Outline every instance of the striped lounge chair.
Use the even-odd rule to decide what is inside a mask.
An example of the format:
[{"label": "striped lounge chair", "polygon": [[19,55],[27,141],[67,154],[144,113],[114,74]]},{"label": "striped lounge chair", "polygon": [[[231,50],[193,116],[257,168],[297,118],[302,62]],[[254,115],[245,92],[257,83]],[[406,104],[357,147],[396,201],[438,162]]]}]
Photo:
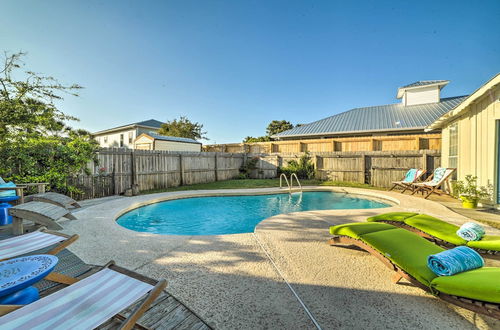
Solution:
[{"label": "striped lounge chair", "polygon": [[[425,195],[424,198],[426,199],[433,193],[438,195],[445,194],[449,194],[451,191],[449,180],[453,173],[457,170],[454,168],[436,168],[433,173],[426,181],[412,184],[412,195],[418,192],[420,192]],[[442,190],[444,189],[439,189],[442,185],[446,185],[447,191]]]},{"label": "striped lounge chair", "polygon": [[[0,328],[7,329],[92,329],[105,324],[115,318],[123,321],[120,329],[132,329],[138,320],[155,300],[166,286],[166,280],[156,281],[117,266],[111,261],[101,270],[73,284],[28,305],[23,306],[13,305],[0,305],[0,314],[4,314],[0,319]],[[128,318],[118,313],[137,302],[141,297],[145,297],[132,311]]]},{"label": "striped lounge chair", "polygon": [[53,249],[44,253],[54,255],[58,253],[78,239],[79,236],[75,234],[71,236],[61,233],[48,231],[43,227],[36,231],[19,236],[17,236],[6,239],[0,241],[0,261],[16,257],[41,249],[57,244]]},{"label": "striped lounge chair", "polygon": [[415,168],[411,168],[400,181],[396,181],[392,182],[393,186],[388,190],[391,191],[397,187],[399,187],[403,188],[402,193],[409,189],[413,189],[413,184],[417,182],[422,176],[425,172],[424,170]]}]

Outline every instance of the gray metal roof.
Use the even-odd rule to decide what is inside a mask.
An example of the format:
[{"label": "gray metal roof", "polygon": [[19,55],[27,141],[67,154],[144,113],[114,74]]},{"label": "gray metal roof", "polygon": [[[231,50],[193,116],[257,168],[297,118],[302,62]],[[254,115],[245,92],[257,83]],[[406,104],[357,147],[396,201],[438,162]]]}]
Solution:
[{"label": "gray metal roof", "polygon": [[441,83],[447,83],[450,81],[446,80],[427,80],[425,81],[419,81],[400,87],[401,88],[408,88],[424,86],[429,85]]},{"label": "gray metal roof", "polygon": [[148,135],[154,138],[154,139],[168,141],[179,142],[188,143],[201,144],[201,142],[199,142],[193,139],[181,137],[177,137],[161,135],[154,132],[148,132],[147,135]]},{"label": "gray metal roof", "polygon": [[144,126],[160,128],[163,123],[157,120],[151,119],[149,120],[144,121],[133,123],[135,124],[130,124],[133,125]]},{"label": "gray metal roof", "polygon": [[441,116],[454,108],[462,102],[467,96],[442,98],[440,103],[433,103],[405,106],[401,103],[360,108],[356,108],[336,115],[291,129],[272,136],[278,138],[303,136],[352,134],[379,131],[395,131],[415,129],[423,129],[432,123]]},{"label": "gray metal roof", "polygon": [[117,131],[134,127],[139,126],[147,127],[152,128],[160,128],[163,123],[157,120],[151,119],[149,120],[143,121],[129,124],[111,128],[99,131],[93,133],[93,135],[98,135],[115,131]]}]

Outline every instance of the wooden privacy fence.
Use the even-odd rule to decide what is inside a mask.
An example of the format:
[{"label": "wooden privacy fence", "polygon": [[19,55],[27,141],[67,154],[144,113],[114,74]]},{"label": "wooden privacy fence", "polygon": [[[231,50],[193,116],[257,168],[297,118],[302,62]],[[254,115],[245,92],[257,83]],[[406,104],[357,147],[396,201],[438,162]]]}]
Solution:
[{"label": "wooden privacy fence", "polygon": [[72,179],[71,183],[77,186],[84,193],[74,196],[79,199],[95,198],[120,194],[135,186],[139,191],[168,188],[177,186],[231,179],[239,176],[239,169],[244,163],[247,155],[241,154],[219,153],[185,153],[161,151],[141,150],[134,150],[119,148],[103,148],[97,154],[98,162],[88,164],[91,175],[81,175]]},{"label": "wooden privacy fence", "polygon": [[[380,187],[389,187],[393,181],[400,180],[410,168],[421,168],[431,173],[435,168],[440,166],[440,162],[441,156],[439,151],[405,151],[393,152],[374,151],[370,152],[343,152],[311,153],[312,160],[315,165],[317,179],[326,180],[348,182],[365,183]],[[290,160],[294,160],[298,161],[303,154],[290,154],[254,155],[249,154],[249,156],[259,156],[257,175],[260,178],[267,178],[276,177],[278,167],[285,166]]]},{"label": "wooden privacy fence", "polygon": [[420,150],[440,150],[441,146],[441,134],[414,134],[412,135],[378,136],[360,137],[335,138],[315,139],[290,140],[266,142],[207,145],[203,146],[204,151],[211,152],[252,153],[281,153],[320,152],[346,152],[369,151],[397,151]]},{"label": "wooden privacy fence", "polygon": [[[161,151],[121,149],[119,147],[99,150],[97,164],[89,163],[90,175],[80,175],[70,181],[83,192],[73,197],[80,199],[95,198],[126,193],[127,188],[142,191],[232,179],[238,177],[240,168],[251,158],[257,157],[256,169],[251,172],[251,178],[273,178],[277,177],[279,167],[286,166],[290,160],[298,160],[305,153],[267,154],[254,154],[212,153],[208,152],[196,153],[185,153]],[[392,181],[400,180],[409,168],[422,168],[430,172],[440,165],[440,151],[424,150],[391,152],[380,151],[362,152],[331,152],[311,153],[318,179],[347,182],[366,183],[380,187],[389,187]]]}]

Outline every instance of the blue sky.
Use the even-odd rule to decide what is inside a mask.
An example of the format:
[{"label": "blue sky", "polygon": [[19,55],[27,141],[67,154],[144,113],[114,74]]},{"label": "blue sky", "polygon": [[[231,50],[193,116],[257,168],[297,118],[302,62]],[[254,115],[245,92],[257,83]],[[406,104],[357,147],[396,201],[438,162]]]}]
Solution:
[{"label": "blue sky", "polygon": [[270,121],[285,119],[294,123],[308,123],[356,107],[394,103],[397,87],[419,80],[447,79],[452,81],[443,91],[443,96],[470,94],[500,70],[500,1],[252,1],[248,0],[226,1],[199,0],[161,1],[47,1],[3,0],[0,4],[0,49],[13,52],[23,50],[29,53],[25,60],[29,69],[52,75],[66,83],[77,83],[85,87],[79,98],[67,97],[61,105],[61,110],[82,120],[74,125],[93,131],[152,118],[164,121],[183,115],[204,125],[211,143],[239,142],[247,135],[257,136],[265,134],[265,128]]}]

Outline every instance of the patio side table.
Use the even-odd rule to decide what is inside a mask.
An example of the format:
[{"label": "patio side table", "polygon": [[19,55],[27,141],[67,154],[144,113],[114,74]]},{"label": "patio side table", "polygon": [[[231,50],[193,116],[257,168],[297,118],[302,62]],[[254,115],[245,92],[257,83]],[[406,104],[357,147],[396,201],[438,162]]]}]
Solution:
[{"label": "patio side table", "polygon": [[39,299],[39,294],[37,289],[31,285],[41,280],[53,271],[58,262],[58,257],[51,255],[45,255],[34,255],[15,258],[0,262],[0,304],[16,305],[21,304],[28,304]]}]

